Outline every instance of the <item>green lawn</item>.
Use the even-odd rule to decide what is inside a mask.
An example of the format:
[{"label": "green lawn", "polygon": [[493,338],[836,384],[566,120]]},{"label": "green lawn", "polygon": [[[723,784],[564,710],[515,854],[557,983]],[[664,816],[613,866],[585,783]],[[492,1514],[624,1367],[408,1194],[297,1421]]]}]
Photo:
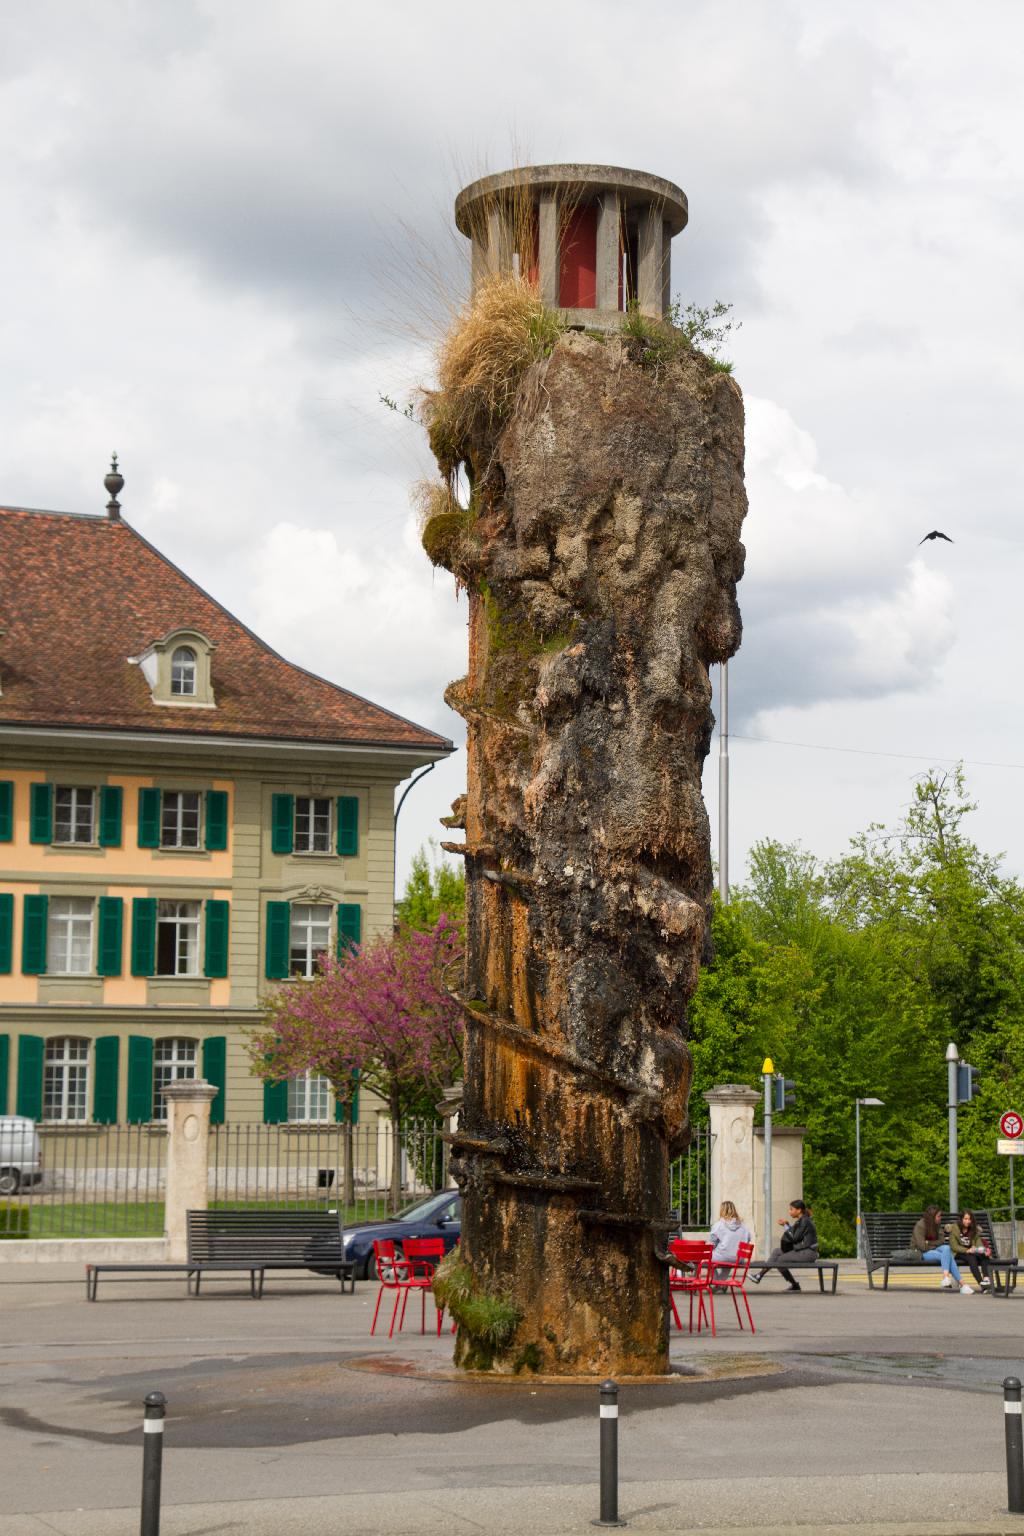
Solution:
[{"label": "green lawn", "polygon": [[[164,1229],[164,1205],[161,1201],[129,1203],[100,1202],[84,1204],[64,1203],[48,1205],[32,1202],[29,1206],[29,1238],[79,1237],[160,1237]],[[302,1202],[230,1201],[211,1202],[210,1209],[321,1210],[329,1208],[323,1201]],[[359,1202],[346,1209],[344,1219],[346,1226],[360,1221],[381,1219],[387,1215],[386,1200],[379,1199]],[[17,1238],[24,1235],[17,1227],[12,1208],[10,1231],[6,1229],[5,1213],[0,1211],[0,1241],[5,1237]]]}]

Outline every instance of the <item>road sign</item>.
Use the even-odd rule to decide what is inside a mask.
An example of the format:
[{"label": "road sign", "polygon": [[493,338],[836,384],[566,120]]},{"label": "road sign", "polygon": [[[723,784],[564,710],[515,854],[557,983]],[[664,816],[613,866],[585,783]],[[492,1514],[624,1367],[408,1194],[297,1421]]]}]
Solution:
[{"label": "road sign", "polygon": [[997,1139],[997,1153],[1001,1155],[1013,1156],[1018,1155],[1024,1156],[1024,1141],[1017,1139]]},{"label": "road sign", "polygon": [[1010,1139],[1017,1139],[1024,1136],[1024,1119],[1018,1112],[1008,1111],[1001,1116],[1000,1123],[1000,1130],[1002,1137]]}]

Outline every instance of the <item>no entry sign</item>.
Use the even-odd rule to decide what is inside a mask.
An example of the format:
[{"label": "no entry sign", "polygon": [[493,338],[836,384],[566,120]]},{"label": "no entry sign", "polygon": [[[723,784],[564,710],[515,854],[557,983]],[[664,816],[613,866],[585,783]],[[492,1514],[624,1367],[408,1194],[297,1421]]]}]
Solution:
[{"label": "no entry sign", "polygon": [[1009,1139],[1018,1139],[1024,1135],[1024,1118],[1018,1113],[1014,1111],[1008,1111],[1001,1116],[1000,1123],[1000,1131],[1003,1137]]}]

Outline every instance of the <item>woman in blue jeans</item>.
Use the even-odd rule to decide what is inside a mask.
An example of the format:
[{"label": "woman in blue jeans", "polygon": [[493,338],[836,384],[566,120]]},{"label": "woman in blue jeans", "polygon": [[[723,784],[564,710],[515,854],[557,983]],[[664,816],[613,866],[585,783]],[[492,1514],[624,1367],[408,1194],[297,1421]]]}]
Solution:
[{"label": "woman in blue jeans", "polygon": [[921,1255],[923,1262],[940,1264],[943,1272],[941,1283],[943,1288],[959,1288],[960,1293],[966,1295],[973,1294],[973,1287],[962,1282],[961,1275],[949,1243],[941,1228],[941,1208],[935,1205],[929,1205],[913,1229],[912,1245]]}]

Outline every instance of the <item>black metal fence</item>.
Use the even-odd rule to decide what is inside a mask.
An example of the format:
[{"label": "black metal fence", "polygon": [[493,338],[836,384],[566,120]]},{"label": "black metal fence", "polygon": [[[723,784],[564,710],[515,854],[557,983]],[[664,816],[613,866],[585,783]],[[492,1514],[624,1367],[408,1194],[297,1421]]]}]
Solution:
[{"label": "black metal fence", "polygon": [[[293,1209],[341,1209],[346,1224],[377,1217],[448,1184],[447,1149],[437,1122],[409,1122],[396,1139],[389,1121],[360,1126],[235,1124],[210,1128],[208,1194],[211,1206]],[[165,1127],[138,1125],[39,1129],[40,1169],[11,1178],[0,1195],[0,1239],[96,1237],[161,1237],[164,1231],[167,1135]],[[706,1227],[709,1220],[709,1133],[698,1131],[688,1152],[672,1163],[669,1202],[680,1228]]]}]

